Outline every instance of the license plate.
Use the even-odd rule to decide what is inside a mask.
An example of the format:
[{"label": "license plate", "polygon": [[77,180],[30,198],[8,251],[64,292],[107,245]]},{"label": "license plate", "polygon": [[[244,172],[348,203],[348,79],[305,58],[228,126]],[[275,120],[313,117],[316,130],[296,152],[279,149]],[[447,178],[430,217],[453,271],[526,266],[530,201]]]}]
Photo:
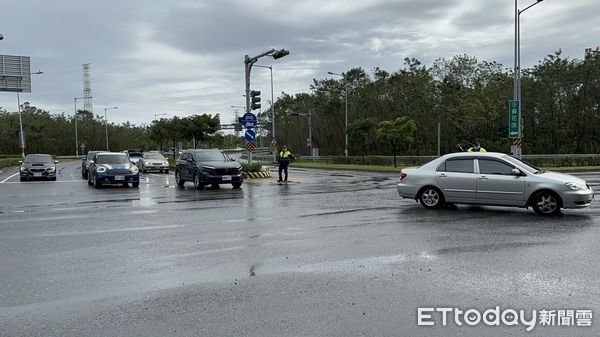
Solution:
[{"label": "license plate", "polygon": [[113,179],[118,180],[125,180],[125,177],[123,176],[115,176],[115,178]]},{"label": "license plate", "polygon": [[42,173],[33,173],[33,176],[36,177],[41,177],[42,175]]},{"label": "license plate", "polygon": [[222,181],[231,181],[232,177],[230,176],[222,176]]}]

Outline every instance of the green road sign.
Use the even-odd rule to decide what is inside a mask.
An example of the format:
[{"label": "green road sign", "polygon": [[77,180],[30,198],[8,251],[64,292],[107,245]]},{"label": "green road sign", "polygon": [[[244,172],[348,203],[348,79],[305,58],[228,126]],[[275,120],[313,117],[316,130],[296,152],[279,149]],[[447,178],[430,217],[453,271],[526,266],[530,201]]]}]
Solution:
[{"label": "green road sign", "polygon": [[520,102],[518,101],[510,101],[509,104],[509,129],[508,127],[509,138],[519,138],[521,125]]}]

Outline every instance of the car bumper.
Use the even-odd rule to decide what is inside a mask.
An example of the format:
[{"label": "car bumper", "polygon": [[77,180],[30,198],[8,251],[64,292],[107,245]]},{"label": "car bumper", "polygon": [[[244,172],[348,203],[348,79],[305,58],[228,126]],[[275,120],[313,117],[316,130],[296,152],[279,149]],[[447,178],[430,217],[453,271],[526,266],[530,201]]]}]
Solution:
[{"label": "car bumper", "polygon": [[399,183],[397,186],[397,190],[399,195],[403,198],[414,199],[416,199],[416,195],[418,191],[418,186],[403,183]]},{"label": "car bumper", "polygon": [[148,166],[143,166],[143,169],[148,171],[152,171],[154,170],[156,171],[169,170],[169,166],[159,166],[151,165],[153,166],[146,165]]},{"label": "car bumper", "polygon": [[563,204],[563,208],[584,208],[589,206],[594,198],[594,194],[592,188],[586,190],[574,191],[563,192],[561,196]]},{"label": "car bumper", "polygon": [[[244,178],[243,179],[243,174],[239,174],[237,175],[232,175],[228,176],[226,175],[222,176],[216,175],[205,175],[204,178],[206,182],[213,184],[224,184],[235,183],[239,183],[243,182]],[[226,177],[230,177],[230,179],[228,178]]]},{"label": "car bumper", "polygon": [[20,177],[26,179],[32,180],[37,179],[51,179],[56,178],[56,171],[52,172],[40,172],[39,175],[35,173],[29,172],[20,172]]},{"label": "car bumper", "polygon": [[139,174],[134,174],[124,175],[118,176],[120,175],[114,175],[98,174],[96,177],[96,181],[102,184],[112,184],[135,183],[139,183]]}]

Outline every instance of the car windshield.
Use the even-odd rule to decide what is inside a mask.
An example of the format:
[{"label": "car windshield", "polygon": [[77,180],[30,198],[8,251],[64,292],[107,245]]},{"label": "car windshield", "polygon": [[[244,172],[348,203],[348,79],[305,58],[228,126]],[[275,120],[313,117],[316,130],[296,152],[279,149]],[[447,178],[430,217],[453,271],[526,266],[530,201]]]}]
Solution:
[{"label": "car windshield", "polygon": [[204,151],[202,152],[196,152],[196,161],[202,162],[207,161],[226,161],[225,157],[224,157],[223,153],[222,153],[218,151]]},{"label": "car windshield", "polygon": [[129,155],[129,157],[142,157],[142,153],[138,152],[130,152]]},{"label": "car windshield", "polygon": [[99,164],[122,164],[129,163],[129,160],[126,155],[116,154],[105,154],[97,156],[97,160],[96,163]]},{"label": "car windshield", "polygon": [[27,155],[25,158],[24,162],[27,163],[53,163],[53,159],[52,156],[48,155]]},{"label": "car windshield", "polygon": [[502,158],[514,164],[516,164],[531,172],[535,174],[547,172],[545,171],[547,170],[541,169],[523,161],[508,155],[506,155],[502,157]]},{"label": "car windshield", "polygon": [[162,160],[164,161],[165,159],[163,155],[158,153],[147,153],[143,155],[144,159]]}]

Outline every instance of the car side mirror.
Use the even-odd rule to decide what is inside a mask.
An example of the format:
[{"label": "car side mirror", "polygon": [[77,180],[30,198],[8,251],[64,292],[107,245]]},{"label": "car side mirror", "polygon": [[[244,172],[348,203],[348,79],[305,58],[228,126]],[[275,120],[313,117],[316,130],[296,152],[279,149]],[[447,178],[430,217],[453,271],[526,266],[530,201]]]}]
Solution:
[{"label": "car side mirror", "polygon": [[512,168],[511,174],[515,176],[521,176],[522,174],[522,172],[518,169],[514,168],[513,170]]},{"label": "car side mirror", "polygon": [[190,163],[193,163],[193,158],[187,158],[186,161]]}]

